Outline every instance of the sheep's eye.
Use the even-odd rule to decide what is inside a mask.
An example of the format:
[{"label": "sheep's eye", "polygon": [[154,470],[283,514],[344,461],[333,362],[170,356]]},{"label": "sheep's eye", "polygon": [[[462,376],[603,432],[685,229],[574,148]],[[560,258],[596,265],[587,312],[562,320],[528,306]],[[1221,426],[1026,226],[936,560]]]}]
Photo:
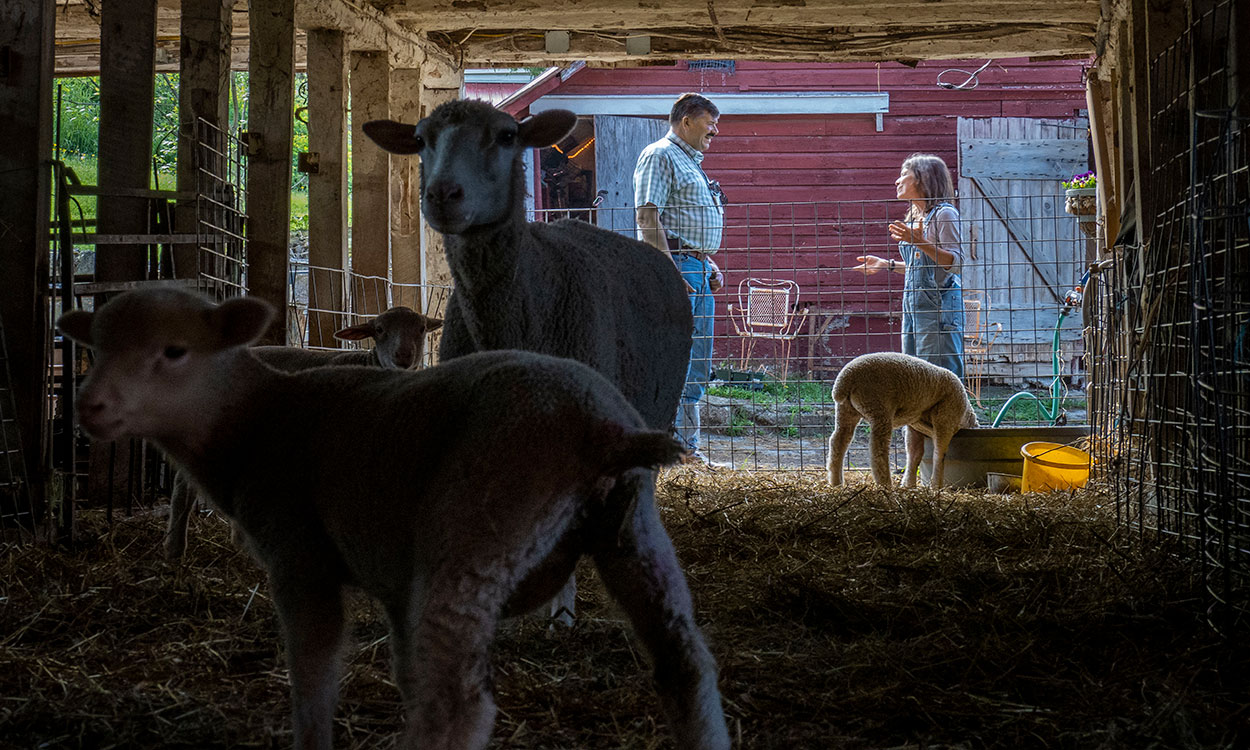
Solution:
[{"label": "sheep's eye", "polygon": [[515,143],[517,136],[517,132],[513,130],[505,130],[500,132],[497,138],[499,144],[505,146],[510,146]]},{"label": "sheep's eye", "polygon": [[187,351],[186,347],[175,346],[171,345],[166,347],[163,354],[166,359],[176,361],[186,355]]},{"label": "sheep's eye", "polygon": [[417,152],[423,149],[425,145],[425,139],[419,135],[415,135],[414,138],[414,147]]}]

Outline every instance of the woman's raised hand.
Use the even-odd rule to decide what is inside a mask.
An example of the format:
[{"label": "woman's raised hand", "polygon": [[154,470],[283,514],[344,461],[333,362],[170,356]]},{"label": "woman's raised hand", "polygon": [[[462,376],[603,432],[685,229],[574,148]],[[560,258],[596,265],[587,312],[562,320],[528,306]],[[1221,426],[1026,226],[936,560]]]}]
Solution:
[{"label": "woman's raised hand", "polygon": [[891,236],[895,241],[904,242],[911,244],[916,244],[924,238],[924,230],[923,219],[917,221],[914,227],[903,221],[894,221],[889,225],[888,230]]},{"label": "woman's raised hand", "polygon": [[849,270],[863,271],[866,274],[872,274],[878,271],[887,269],[889,264],[888,261],[877,256],[869,255],[856,257],[860,264]]}]

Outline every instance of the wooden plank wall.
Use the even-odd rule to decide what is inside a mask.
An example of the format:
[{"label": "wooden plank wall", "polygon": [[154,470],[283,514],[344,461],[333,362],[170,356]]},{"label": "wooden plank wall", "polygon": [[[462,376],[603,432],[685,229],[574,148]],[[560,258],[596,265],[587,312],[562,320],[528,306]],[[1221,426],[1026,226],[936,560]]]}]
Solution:
[{"label": "wooden plank wall", "polygon": [[[1048,180],[960,176],[959,184],[961,217],[965,223],[969,251],[975,241],[976,257],[965,260],[964,288],[983,291],[988,301],[988,322],[1003,326],[1003,333],[992,350],[988,368],[989,377],[1016,380],[1044,378],[1051,372],[1051,343],[1062,299],[1083,273],[1091,246],[1074,218],[1064,212],[1064,193],[1058,181],[1063,174]],[[959,123],[960,139],[1000,139],[1021,142],[1042,139],[1069,139],[1083,144],[1088,140],[1086,120],[1053,120],[1013,118],[962,118]],[[1066,360],[1083,352],[1079,311],[1066,319],[1061,338]],[[1085,159],[1064,167],[1066,172],[1087,170]],[[986,196],[987,189],[1003,197]]]}]

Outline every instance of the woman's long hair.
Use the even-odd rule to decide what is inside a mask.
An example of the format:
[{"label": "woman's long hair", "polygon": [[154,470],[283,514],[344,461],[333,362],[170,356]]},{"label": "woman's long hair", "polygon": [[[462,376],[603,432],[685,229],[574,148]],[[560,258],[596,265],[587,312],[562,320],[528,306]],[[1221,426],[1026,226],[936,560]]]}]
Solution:
[{"label": "woman's long hair", "polygon": [[954,186],[948,167],[940,157],[930,154],[917,153],[910,156],[903,162],[902,169],[909,172],[915,176],[920,190],[925,197],[925,210],[919,213],[913,204],[909,204],[905,220],[910,222],[921,218],[940,202],[954,200]]}]

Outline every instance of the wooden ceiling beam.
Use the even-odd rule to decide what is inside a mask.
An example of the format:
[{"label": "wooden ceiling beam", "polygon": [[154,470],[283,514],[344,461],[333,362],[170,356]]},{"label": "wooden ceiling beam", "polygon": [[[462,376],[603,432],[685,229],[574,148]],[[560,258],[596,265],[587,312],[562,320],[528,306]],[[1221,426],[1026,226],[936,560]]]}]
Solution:
[{"label": "wooden ceiling beam", "polygon": [[629,55],[625,48],[626,35],[572,33],[568,53],[548,54],[542,33],[524,32],[502,35],[470,35],[458,48],[466,66],[563,65],[579,60],[607,63],[656,64],[673,60],[736,59],[833,62],[940,59],[1085,56],[1093,53],[1094,28],[1084,28],[987,25],[973,28],[932,28],[902,32],[795,29],[790,33],[744,34],[725,28],[725,41],[688,30],[675,30],[651,35],[649,55]]},{"label": "wooden ceiling beam", "polygon": [[305,0],[297,4],[296,25],[302,29],[335,29],[345,32],[353,51],[388,51],[392,67],[403,68],[437,67],[445,69],[455,69],[460,64],[453,55],[429,40],[425,33],[404,27],[394,19],[370,6],[354,3],[349,0]]},{"label": "wooden ceiling beam", "polygon": [[935,25],[976,21],[1006,24],[1027,23],[1044,24],[1057,22],[1087,24],[1092,28],[1099,20],[1100,0],[941,0],[768,0],[740,1],[704,0],[577,0],[575,13],[567,5],[546,0],[401,0],[384,4],[388,15],[421,31],[453,31],[465,29],[503,29],[637,31],[668,28],[704,29],[715,37],[715,26],[763,29],[775,27],[864,26],[893,29],[912,24]]}]

